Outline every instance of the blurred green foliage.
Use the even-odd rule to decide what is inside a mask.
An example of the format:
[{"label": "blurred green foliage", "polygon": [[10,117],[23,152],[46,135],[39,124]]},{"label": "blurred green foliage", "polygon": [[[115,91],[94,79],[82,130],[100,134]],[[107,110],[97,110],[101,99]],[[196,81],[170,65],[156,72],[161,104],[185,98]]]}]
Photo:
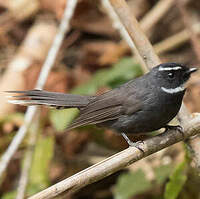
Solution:
[{"label": "blurred green foliage", "polygon": [[39,135],[39,137],[36,144],[34,153],[33,160],[31,167],[30,176],[28,187],[28,195],[31,195],[42,190],[50,185],[49,182],[49,168],[50,162],[53,156],[54,152],[54,137],[50,135],[47,136]]},{"label": "blurred green foliage", "polygon": [[139,194],[143,194],[148,191],[155,188],[156,187],[164,185],[163,184],[171,173],[172,173],[173,168],[174,167],[170,164],[166,165],[159,165],[161,166],[155,168],[154,170],[155,178],[153,182],[147,178],[143,170],[141,169],[138,170],[134,172],[130,171],[125,174],[120,175],[117,182],[114,193],[115,197],[115,199],[128,199],[133,197]]},{"label": "blurred green foliage", "polygon": [[116,199],[128,199],[131,197],[132,197],[137,194],[143,193],[143,192],[148,190],[151,188],[151,184],[149,180],[146,177],[143,171],[143,170],[140,169],[135,172],[129,172],[125,174],[120,175],[118,179],[117,185],[116,185],[114,194],[115,198]]},{"label": "blurred green foliage", "polygon": [[[54,148],[54,137],[52,136],[46,136],[40,135],[38,140],[37,141],[34,152],[33,161],[31,165],[31,168],[29,182],[27,190],[27,194],[30,195],[34,194],[49,186],[50,185],[49,176],[49,168],[50,162],[53,156]],[[4,194],[1,199],[12,199],[16,197],[17,191],[15,190]]]},{"label": "blurred green foliage", "polygon": [[173,165],[171,164],[167,164],[169,165],[160,165],[160,166],[155,168],[154,172],[155,172],[156,183],[159,185],[163,184],[171,173],[172,173]]},{"label": "blurred green foliage", "polygon": [[[92,77],[90,81],[85,84],[73,89],[71,93],[75,94],[94,95],[99,88],[103,86],[108,86],[112,88],[116,87],[125,82],[138,76],[142,75],[142,71],[138,63],[135,62],[132,57],[126,57],[122,59],[118,62],[119,63],[114,64],[111,68],[98,70]],[[77,115],[78,111],[77,109],[66,109],[64,110],[51,110],[50,113],[50,119],[54,127],[57,131],[63,131],[73,120]]]},{"label": "blurred green foliage", "polygon": [[12,199],[16,197],[17,191],[15,191],[17,190],[6,193],[2,196],[2,199]]},{"label": "blurred green foliage", "polygon": [[182,162],[182,163],[177,166],[170,177],[170,179],[168,183],[167,182],[166,187],[164,195],[164,199],[175,199],[177,198],[185,183],[187,179],[186,170],[187,166],[187,162],[185,161]]},{"label": "blurred green foliage", "polygon": [[16,113],[11,113],[6,116],[5,116],[1,118],[0,119],[0,125],[4,123],[5,122],[20,123],[18,122],[23,123],[24,118],[24,114],[23,113],[15,112]]}]

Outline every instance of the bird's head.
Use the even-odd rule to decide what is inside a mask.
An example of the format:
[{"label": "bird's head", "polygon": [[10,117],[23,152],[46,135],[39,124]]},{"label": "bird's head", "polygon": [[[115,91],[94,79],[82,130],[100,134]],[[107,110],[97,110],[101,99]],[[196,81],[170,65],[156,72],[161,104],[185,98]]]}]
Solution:
[{"label": "bird's head", "polygon": [[154,80],[155,83],[156,81],[157,86],[160,86],[161,90],[166,93],[172,94],[182,92],[185,90],[185,84],[190,77],[193,72],[197,71],[197,68],[191,68],[186,66],[182,64],[176,63],[163,63],[153,68],[151,72],[150,71],[151,76]]}]

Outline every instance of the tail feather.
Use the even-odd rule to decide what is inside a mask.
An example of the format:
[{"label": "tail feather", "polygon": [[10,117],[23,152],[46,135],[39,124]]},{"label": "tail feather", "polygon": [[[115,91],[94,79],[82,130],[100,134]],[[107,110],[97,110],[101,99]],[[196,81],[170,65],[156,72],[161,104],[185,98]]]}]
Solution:
[{"label": "tail feather", "polygon": [[19,94],[17,95],[11,96],[12,99],[8,101],[11,103],[25,105],[42,105],[53,106],[59,108],[71,108],[75,107],[78,108],[82,108],[86,106],[89,102],[92,97],[90,96],[84,96],[72,94],[66,94],[62,93],[52,92],[41,90],[30,90],[26,91],[7,91],[8,93],[13,94]]}]

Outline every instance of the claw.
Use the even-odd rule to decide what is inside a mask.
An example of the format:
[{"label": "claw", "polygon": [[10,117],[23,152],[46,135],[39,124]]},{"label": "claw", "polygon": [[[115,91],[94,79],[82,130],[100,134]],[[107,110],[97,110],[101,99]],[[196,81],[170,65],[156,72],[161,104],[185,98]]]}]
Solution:
[{"label": "claw", "polygon": [[169,130],[176,130],[181,133],[181,134],[184,138],[184,132],[182,131],[184,131],[183,127],[179,126],[181,125],[173,126],[167,125],[164,127],[165,129],[164,133],[168,131]]},{"label": "claw", "polygon": [[178,124],[177,129],[180,133],[183,133],[184,131],[183,127],[179,125]]},{"label": "claw", "polygon": [[121,133],[121,134],[124,138],[128,144],[130,148],[131,147],[134,147],[138,149],[139,150],[144,153],[144,150],[140,147],[142,146],[140,145],[145,143],[142,141],[132,142],[125,133]]},{"label": "claw", "polygon": [[141,147],[141,145],[144,145],[144,142],[142,141],[136,141],[138,142],[133,142],[129,143],[129,147],[134,147],[138,149],[139,150],[144,153],[144,151]]}]

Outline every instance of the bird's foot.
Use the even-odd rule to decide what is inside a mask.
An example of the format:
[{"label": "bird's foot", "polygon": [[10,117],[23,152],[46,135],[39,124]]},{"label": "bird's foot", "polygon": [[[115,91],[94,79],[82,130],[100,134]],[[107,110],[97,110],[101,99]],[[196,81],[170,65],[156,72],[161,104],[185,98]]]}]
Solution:
[{"label": "bird's foot", "polygon": [[128,144],[130,148],[131,147],[134,147],[138,149],[139,150],[144,153],[144,150],[140,147],[142,146],[140,145],[145,143],[142,141],[132,142],[125,133],[121,133],[121,134],[124,138]]},{"label": "bird's foot", "polygon": [[179,132],[180,134],[181,132],[181,134],[184,138],[184,131],[183,127],[182,127],[179,125],[175,126],[167,125],[164,127],[165,129],[164,133],[168,131],[169,130],[175,130]]},{"label": "bird's foot", "polygon": [[139,141],[135,142],[128,143],[129,145],[129,147],[134,147],[138,149],[139,150],[144,153],[144,151],[141,146],[142,145],[144,145],[144,141]]}]

